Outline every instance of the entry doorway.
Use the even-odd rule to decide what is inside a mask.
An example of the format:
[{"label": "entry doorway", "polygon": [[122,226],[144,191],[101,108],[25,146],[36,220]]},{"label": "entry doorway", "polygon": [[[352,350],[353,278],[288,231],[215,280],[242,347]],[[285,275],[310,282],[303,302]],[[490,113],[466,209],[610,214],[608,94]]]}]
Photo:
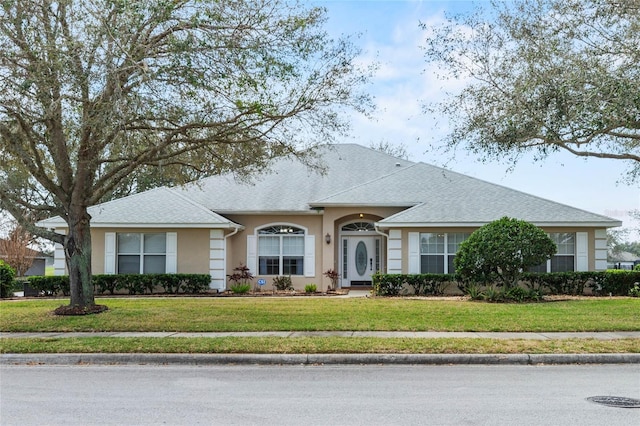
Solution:
[{"label": "entry doorway", "polygon": [[370,235],[366,235],[343,235],[341,239],[341,257],[342,261],[341,282],[341,286],[350,288],[359,287],[368,287],[372,285],[372,275],[381,269],[381,238],[378,234]]}]

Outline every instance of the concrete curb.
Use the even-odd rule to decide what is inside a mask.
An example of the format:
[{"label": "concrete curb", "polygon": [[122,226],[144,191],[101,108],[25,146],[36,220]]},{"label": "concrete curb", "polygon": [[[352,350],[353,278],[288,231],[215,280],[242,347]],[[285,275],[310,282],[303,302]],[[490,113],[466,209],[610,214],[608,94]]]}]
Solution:
[{"label": "concrete curb", "polygon": [[390,365],[528,365],[551,364],[640,364],[640,353],[610,354],[136,354],[101,354],[0,354],[0,365],[26,364],[31,365],[133,365],[147,364],[168,365],[341,365],[348,364],[375,365],[379,364]]}]

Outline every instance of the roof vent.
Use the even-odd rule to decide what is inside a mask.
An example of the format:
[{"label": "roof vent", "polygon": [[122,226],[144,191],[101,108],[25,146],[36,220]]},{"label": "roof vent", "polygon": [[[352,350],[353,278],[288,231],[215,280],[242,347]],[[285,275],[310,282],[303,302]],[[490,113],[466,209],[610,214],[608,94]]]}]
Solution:
[{"label": "roof vent", "polygon": [[401,163],[397,162],[395,164],[396,167],[401,167]]}]

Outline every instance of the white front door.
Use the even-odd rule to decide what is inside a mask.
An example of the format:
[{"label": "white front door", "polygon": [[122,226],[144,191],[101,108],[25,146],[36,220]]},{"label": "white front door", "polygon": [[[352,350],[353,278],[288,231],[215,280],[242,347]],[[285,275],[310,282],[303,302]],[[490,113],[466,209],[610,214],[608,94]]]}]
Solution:
[{"label": "white front door", "polygon": [[380,267],[380,237],[376,236],[344,236],[342,240],[342,287],[349,287],[355,285],[364,285],[368,286],[372,284],[372,274],[376,272]]}]

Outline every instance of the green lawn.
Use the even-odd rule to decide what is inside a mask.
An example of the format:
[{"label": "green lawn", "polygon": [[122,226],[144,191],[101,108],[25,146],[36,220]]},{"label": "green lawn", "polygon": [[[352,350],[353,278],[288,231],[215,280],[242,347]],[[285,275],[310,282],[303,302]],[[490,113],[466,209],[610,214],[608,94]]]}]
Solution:
[{"label": "green lawn", "polygon": [[424,331],[507,331],[517,332],[568,331],[640,331],[640,298],[593,299],[524,304],[494,304],[464,301],[452,301],[394,298],[358,298],[348,299],[326,298],[114,298],[99,299],[98,303],[107,305],[110,309],[102,314],[77,317],[59,317],[52,314],[52,310],[67,301],[55,300],[0,301],[0,331],[176,331],[195,332],[218,331],[317,331],[321,330]]},{"label": "green lawn", "polygon": [[[322,330],[433,331],[640,331],[640,299],[625,298],[577,300],[527,304],[494,304],[473,302],[414,299],[361,298],[355,299],[319,298],[115,298],[99,299],[98,303],[109,305],[109,311],[100,314],[81,317],[59,317],[52,314],[53,309],[68,301],[54,300],[0,301],[0,331],[180,331],[191,332],[222,331],[316,331]],[[591,339],[572,339],[551,341],[487,339],[453,339],[306,337],[294,338],[259,337],[186,338],[94,338],[0,339],[0,353],[334,353],[640,353],[640,338],[603,341]]]},{"label": "green lawn", "polygon": [[429,339],[411,338],[371,338],[315,337],[285,338],[261,337],[186,338],[113,338],[90,337],[81,338],[22,339],[14,338],[0,339],[0,353],[274,353],[281,354],[310,353],[420,353],[424,354],[461,353],[473,354],[490,353],[497,354],[538,353],[640,353],[640,339],[627,339],[602,341],[593,339],[575,339],[542,341],[536,340],[523,340],[448,338]]}]

